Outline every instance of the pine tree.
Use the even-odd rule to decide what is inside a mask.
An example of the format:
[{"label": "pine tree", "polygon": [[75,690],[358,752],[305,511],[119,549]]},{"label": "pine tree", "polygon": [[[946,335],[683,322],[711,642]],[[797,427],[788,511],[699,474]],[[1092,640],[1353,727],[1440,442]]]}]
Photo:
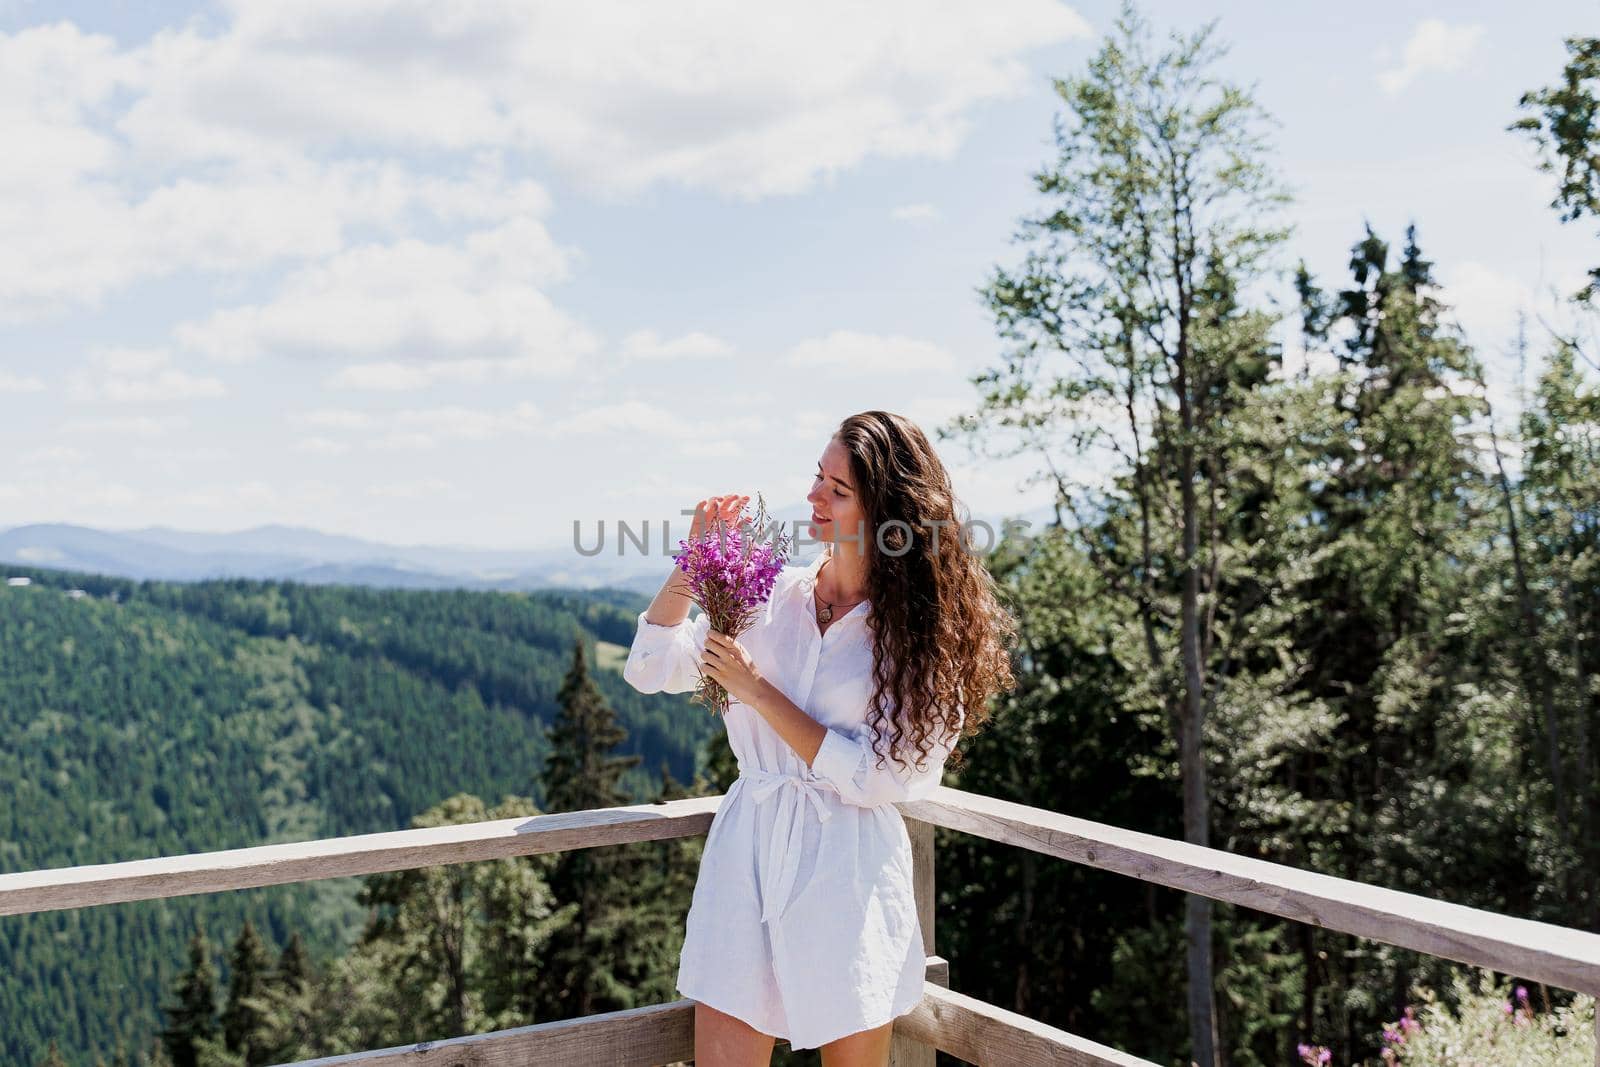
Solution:
[{"label": "pine tree", "polygon": [[209,941],[198,923],[189,943],[189,966],[175,981],[172,992],[175,999],[161,1008],[168,1018],[160,1036],[173,1067],[198,1067],[197,1041],[216,1036],[218,1029],[215,1000],[214,971],[210,956]]},{"label": "pine tree", "polygon": [[1595,799],[1600,792],[1600,685],[1595,682],[1600,660],[1600,389],[1582,373],[1575,346],[1558,340],[1522,418],[1524,456],[1521,498],[1526,502],[1529,560],[1538,616],[1546,622],[1532,652],[1556,718],[1559,737],[1571,740],[1557,753],[1560,769],[1570,769],[1576,824],[1572,835],[1581,867],[1569,881],[1571,910],[1556,921],[1593,928],[1600,924],[1600,846]]},{"label": "pine tree", "polygon": [[229,987],[221,1018],[226,1047],[230,1052],[243,1053],[246,1064],[253,1065],[267,1062],[260,1040],[263,1012],[259,1001],[265,990],[271,964],[270,954],[250,921],[247,917],[231,950]]},{"label": "pine tree", "polygon": [[[1298,855],[1289,861],[1325,873],[1427,895],[1441,895],[1445,855],[1469,869],[1487,870],[1519,847],[1461,784],[1494,764],[1464,751],[1463,692],[1482,692],[1473,732],[1515,711],[1499,664],[1467,653],[1458,632],[1472,586],[1472,567],[1494,534],[1492,495],[1471,430],[1482,409],[1475,381],[1482,375],[1469,346],[1449,322],[1431,269],[1410,226],[1399,259],[1369,225],[1350,253],[1351,286],[1327,297],[1302,270],[1299,282],[1306,336],[1311,347],[1330,346],[1339,369],[1309,386],[1323,397],[1329,418],[1298,436],[1311,500],[1300,557],[1308,563],[1295,597],[1307,607],[1294,620],[1294,645],[1308,668],[1296,686],[1328,707],[1337,723],[1324,750],[1309,754],[1294,770],[1309,813],[1293,829]],[[1307,979],[1301,1030],[1326,1037],[1336,1057],[1356,1058],[1378,1025],[1401,1010],[1412,981],[1443,982],[1442,962],[1385,946],[1375,949],[1303,925],[1297,929]],[[1482,897],[1487,881],[1480,876],[1448,898],[1504,912],[1507,903]],[[1537,752],[1531,730],[1518,749]],[[1439,864],[1418,862],[1419,855],[1442,858]]]},{"label": "pine tree", "polygon": [[58,1047],[56,1042],[53,1038],[49,1043],[45,1055],[38,1061],[38,1067],[67,1067],[67,1064]]},{"label": "pine tree", "polygon": [[[582,1017],[601,1011],[628,1008],[644,1002],[639,986],[663,966],[661,943],[672,935],[652,926],[653,918],[640,895],[641,876],[648,863],[648,852],[634,845],[579,849],[563,853],[549,878],[553,893],[563,905],[574,905],[570,921],[554,934],[549,948],[547,978],[541,993],[541,1017],[548,1019]],[[627,736],[589,674],[585,644],[581,637],[574,642],[572,664],[557,696],[560,711],[550,733],[550,750],[544,773],[544,789],[551,812],[586,810],[631,804],[634,799],[620,790],[622,774],[640,762],[640,756],[612,754]]]},{"label": "pine tree", "polygon": [[274,981],[286,988],[298,988],[313,980],[312,967],[299,931],[293,931],[278,959],[274,973]]}]

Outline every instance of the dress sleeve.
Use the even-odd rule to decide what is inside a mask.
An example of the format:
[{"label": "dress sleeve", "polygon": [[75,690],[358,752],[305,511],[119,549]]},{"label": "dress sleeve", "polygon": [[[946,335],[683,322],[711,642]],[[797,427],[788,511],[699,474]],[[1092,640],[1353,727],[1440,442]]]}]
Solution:
[{"label": "dress sleeve", "polygon": [[710,627],[709,616],[702,612],[694,619],[687,618],[673,627],[650,622],[646,617],[647,611],[639,613],[636,634],[623,670],[624,679],[641,693],[686,693],[696,688],[700,680],[699,668]]},{"label": "dress sleeve", "polygon": [[[926,796],[940,784],[945,763],[959,736],[959,729],[947,738],[935,737],[920,769],[916,765],[917,753],[914,747],[904,756],[912,762],[908,767],[893,755],[886,755],[880,767],[877,753],[872,750],[873,728],[869,722],[847,732],[829,727],[811,764],[814,774],[834,785],[846,803],[867,807],[913,800]],[[964,725],[965,707],[958,707],[960,723]]]}]

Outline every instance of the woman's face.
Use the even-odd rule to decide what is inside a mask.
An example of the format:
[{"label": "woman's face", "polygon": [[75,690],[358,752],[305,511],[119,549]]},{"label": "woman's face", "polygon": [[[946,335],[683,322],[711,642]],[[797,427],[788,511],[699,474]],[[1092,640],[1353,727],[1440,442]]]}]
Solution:
[{"label": "woman's face", "polygon": [[819,542],[838,542],[848,540],[858,552],[866,548],[865,516],[861,510],[858,494],[850,473],[847,450],[835,438],[830,440],[819,461],[807,499],[813,509],[808,535]]}]

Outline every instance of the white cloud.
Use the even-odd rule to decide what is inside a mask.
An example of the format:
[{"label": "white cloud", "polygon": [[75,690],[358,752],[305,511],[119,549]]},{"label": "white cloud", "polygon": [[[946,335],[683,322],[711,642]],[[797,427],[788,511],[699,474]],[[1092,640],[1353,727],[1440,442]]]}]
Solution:
[{"label": "white cloud", "polygon": [[[359,433],[358,443],[367,449],[381,451],[397,448],[416,450],[432,449],[448,440],[484,441],[513,434],[534,435],[547,433],[548,425],[538,407],[530,402],[520,402],[509,408],[501,410],[471,408],[458,405],[404,409],[387,412],[364,412],[347,409],[321,409],[290,414],[291,421],[304,425]],[[330,454],[347,451],[352,443],[314,434],[297,442],[295,448],[301,451]]]},{"label": "white cloud", "polygon": [[88,366],[72,371],[67,378],[68,390],[73,399],[130,404],[148,404],[227,395],[227,388],[219,378],[191,374],[172,365],[170,354],[166,350],[111,347],[97,350],[89,355]]},{"label": "white cloud", "polygon": [[656,331],[646,329],[633,332],[623,339],[621,350],[623,357],[630,360],[666,360],[730,357],[734,352],[733,346],[722,339],[701,331],[693,331],[670,340],[663,339]]},{"label": "white cloud", "polygon": [[347,388],[417,389],[441,380],[483,381],[495,376],[563,376],[599,347],[598,338],[555,306],[539,287],[566,277],[568,257],[538,220],[524,218],[468,235],[460,245],[433,244],[409,237],[389,244],[359,246],[291,274],[271,302],[218,310],[202,321],[183,323],[175,330],[180,343],[227,362],[248,361],[264,356],[366,360],[335,374],[329,384]]},{"label": "white cloud", "polygon": [[318,455],[340,455],[350,452],[350,444],[318,436],[299,439],[292,447],[297,451]]},{"label": "white cloud", "polygon": [[900,205],[891,211],[891,218],[896,221],[919,223],[925,223],[934,221],[941,217],[939,209],[931,203],[920,202],[910,204]]},{"label": "white cloud", "polygon": [[46,386],[42,380],[34,376],[20,376],[0,369],[0,393],[11,392],[43,392]]},{"label": "white cloud", "polygon": [[784,426],[791,440],[813,443],[819,456],[829,437],[838,427],[842,417],[841,413],[835,410],[823,411],[812,409],[801,409],[787,413],[784,419]]},{"label": "white cloud", "polygon": [[1378,82],[1384,92],[1391,95],[1399,93],[1422,74],[1433,72],[1447,72],[1460,69],[1476,49],[1485,32],[1483,25],[1451,25],[1439,19],[1425,19],[1417,24],[1405,45],[1401,65],[1379,73]]},{"label": "white cloud", "polygon": [[955,365],[949,352],[933,343],[897,335],[878,335],[848,330],[837,330],[823,337],[800,342],[787,353],[786,360],[793,367],[856,374],[891,373],[913,373],[948,370]]},{"label": "white cloud", "polygon": [[557,440],[576,435],[602,435],[607,437],[644,434],[653,439],[678,441],[685,447],[702,447],[709,431],[732,438],[753,436],[770,430],[770,421],[754,414],[719,414],[710,425],[703,416],[684,417],[673,410],[647,401],[627,400],[614,403],[591,406],[563,419],[552,421],[545,428],[545,436]]},{"label": "white cloud", "polygon": [[133,416],[79,417],[65,420],[60,427],[62,434],[111,434],[149,438],[162,437],[189,424],[189,420],[186,415],[174,414],[161,416],[143,415]]},{"label": "white cloud", "polygon": [[1446,317],[1454,319],[1462,329],[1468,341],[1480,350],[1489,351],[1502,347],[1515,336],[1518,310],[1524,310],[1533,315],[1536,305],[1535,293],[1522,282],[1481,262],[1469,260],[1439,269],[1440,297],[1449,307]]},{"label": "white cloud", "polygon": [[616,403],[593,406],[553,423],[550,428],[553,435],[614,434],[642,432],[660,439],[686,440],[704,432],[702,420],[683,418],[672,410],[643,401],[625,401]]},{"label": "white cloud", "polygon": [[364,429],[374,424],[375,420],[374,416],[366,412],[347,409],[319,409],[311,411],[290,414],[291,420],[313,426],[343,429]]},{"label": "white cloud", "polygon": [[685,442],[680,451],[686,457],[701,459],[735,459],[747,453],[748,444],[734,440],[733,439],[692,440]]},{"label": "white cloud", "polygon": [[327,378],[324,384],[331,388],[344,388],[377,391],[404,391],[421,389],[433,384],[437,377],[436,366],[422,365],[409,365],[391,362],[357,364],[344,368]]},{"label": "white cloud", "polygon": [[[838,0],[785,10],[718,0],[691,5],[640,5],[623,0],[576,5],[517,5],[488,0],[429,6],[409,0],[285,0],[270,5],[226,3],[220,25],[193,21],[129,47],[63,22],[0,35],[0,120],[9,147],[0,167],[0,321],[33,318],[96,302],[139,281],[192,269],[243,273],[334,256],[367,230],[395,236],[420,219],[491,224],[547,212],[547,197],[538,184],[505,176],[503,153],[543,160],[602,196],[628,195],[665,183],[747,199],[802,192],[870,158],[947,158],[965,137],[977,106],[1034,88],[1023,53],[1092,33],[1081,16],[1057,0],[1020,0],[933,10],[911,0],[861,5]],[[430,174],[406,159],[431,154]]]},{"label": "white cloud", "polygon": [[71,446],[56,445],[52,446],[39,446],[21,451],[15,457],[17,465],[24,466],[49,464],[74,465],[81,464],[87,456],[82,450]]},{"label": "white cloud", "polygon": [[[86,35],[64,23],[0,36],[0,123],[11,146],[0,165],[0,321],[24,321],[95,303],[131,285],[186,269],[243,273],[330,256],[363,232],[401,233],[420,220],[491,223],[548,210],[548,196],[535,181],[508,178],[493,151],[462,161],[459,177],[421,174],[399,160],[378,158],[311,158],[285,145],[200,161],[147,144],[101,116],[118,114],[113,89],[138,97],[150,91],[152,56],[144,52],[115,53],[110,38]],[[208,106],[225,119],[226,107],[215,101]]]},{"label": "white cloud", "polygon": [[620,194],[665,181],[748,198],[803,191],[820,178],[873,156],[947,155],[966,132],[969,111],[980,102],[1018,95],[1031,87],[1020,53],[1092,33],[1080,15],[1055,0],[1021,0],[932,10],[911,0],[864,5],[835,0],[784,10],[723,0],[684,5],[641,5],[621,0],[574,5],[479,2],[440,6],[382,0],[336,6],[313,0],[290,0],[269,5],[233,4],[233,23],[215,38],[193,28],[163,33],[143,51],[146,93],[129,108],[121,129],[154,151],[204,158],[280,153],[285,144],[338,147],[357,129],[369,141],[399,148],[463,149],[504,143],[540,153],[574,177]]},{"label": "white cloud", "polygon": [[[507,358],[475,358],[428,360],[418,364],[387,362],[352,364],[329,376],[324,383],[327,387],[374,391],[414,391],[447,382],[477,384],[493,381],[556,376],[574,368],[571,360],[551,360],[545,352],[537,351]],[[584,331],[579,334],[582,351],[590,350],[596,342]]]}]

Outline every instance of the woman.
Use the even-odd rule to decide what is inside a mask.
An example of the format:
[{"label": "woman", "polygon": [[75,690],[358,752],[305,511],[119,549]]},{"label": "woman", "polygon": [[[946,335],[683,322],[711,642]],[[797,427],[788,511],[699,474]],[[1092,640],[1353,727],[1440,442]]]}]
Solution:
[{"label": "woman", "polygon": [[[982,560],[964,547],[949,476],[920,429],[899,415],[870,410],[843,420],[822,454],[810,492],[810,534],[826,547],[814,563],[784,567],[763,610],[737,641],[710,629],[705,615],[688,620],[687,578],[676,568],[640,620],[623,675],[640,692],[690,692],[704,672],[731,695],[724,724],[740,769],[708,831],[680,958],[676,988],[696,1003],[696,1067],[740,1067],[770,1063],[775,1038],[784,1036],[792,1048],[820,1048],[825,1067],[886,1064],[893,1020],[920,1003],[926,960],[914,898],[910,839],[896,804],[932,792],[958,739],[982,725],[989,696],[1013,686],[1008,647],[1016,626],[998,602]],[[739,517],[748,496],[700,501],[690,536]]]}]

